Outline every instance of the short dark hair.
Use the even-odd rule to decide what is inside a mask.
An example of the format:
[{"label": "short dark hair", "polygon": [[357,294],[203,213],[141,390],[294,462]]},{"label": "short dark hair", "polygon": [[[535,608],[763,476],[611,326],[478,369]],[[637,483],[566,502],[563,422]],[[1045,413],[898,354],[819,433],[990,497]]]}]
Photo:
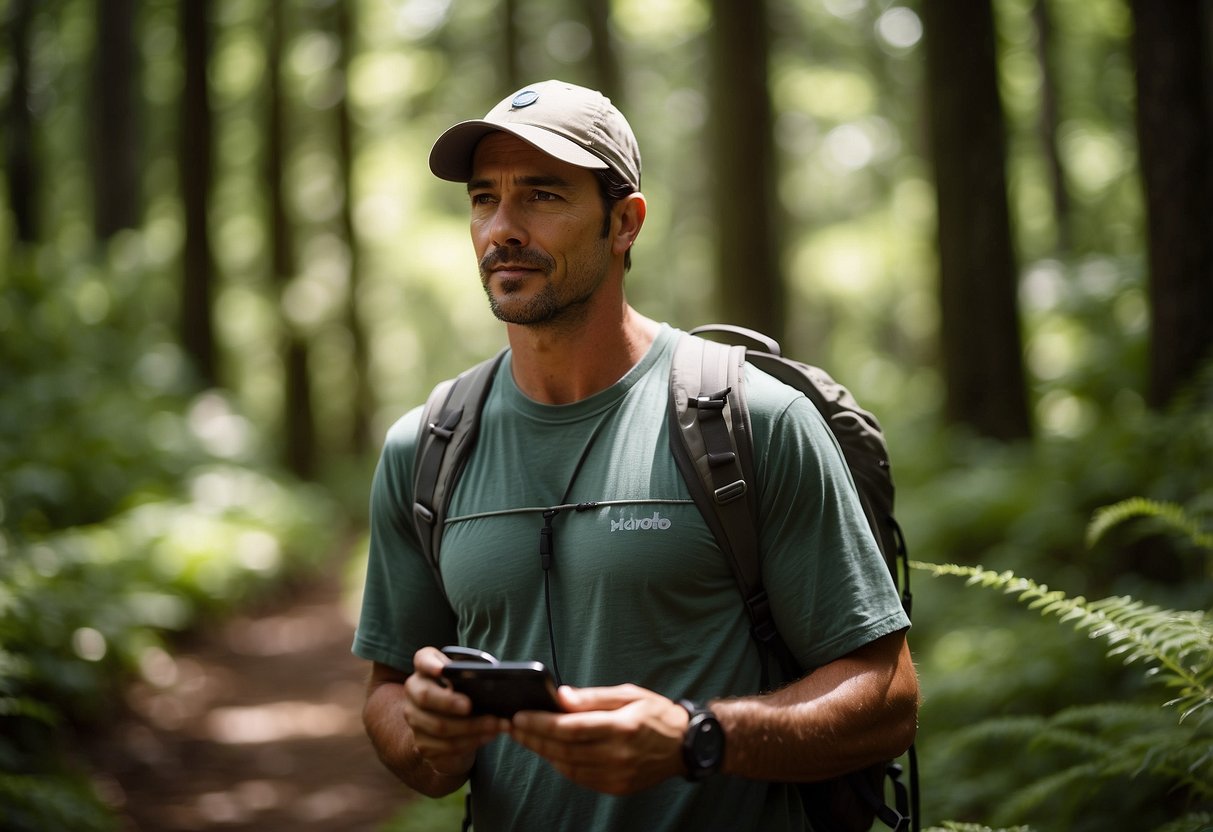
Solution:
[{"label": "short dark hair", "polygon": [[[621,175],[610,167],[606,169],[595,169],[593,172],[597,180],[604,210],[604,220],[601,234],[604,238],[609,234],[611,213],[614,205],[637,190],[635,186],[623,179]],[[631,267],[631,249],[625,252],[624,264],[626,273]]]}]

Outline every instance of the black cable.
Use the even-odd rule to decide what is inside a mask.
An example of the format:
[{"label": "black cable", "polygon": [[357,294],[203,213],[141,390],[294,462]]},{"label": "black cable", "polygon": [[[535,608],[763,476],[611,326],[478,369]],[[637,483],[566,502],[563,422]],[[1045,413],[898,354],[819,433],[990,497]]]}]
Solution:
[{"label": "black cable", "polygon": [[541,531],[540,546],[541,567],[544,575],[544,591],[550,649],[552,664],[552,669],[558,686],[563,684],[558,661],[552,614],[550,582],[550,572],[554,550],[553,529],[552,523],[559,510],[554,508],[543,511],[545,523],[544,527]]},{"label": "black cable", "polygon": [[555,546],[553,522],[557,514],[564,508],[573,507],[579,512],[596,506],[594,502],[582,503],[575,506],[568,506],[568,499],[578,475],[607,419],[605,416],[593,429],[574,468],[559,505],[543,511],[544,526],[540,531],[540,561],[544,576],[544,594],[553,674],[558,685],[563,684],[558,662],[551,599],[550,574],[554,561]]}]

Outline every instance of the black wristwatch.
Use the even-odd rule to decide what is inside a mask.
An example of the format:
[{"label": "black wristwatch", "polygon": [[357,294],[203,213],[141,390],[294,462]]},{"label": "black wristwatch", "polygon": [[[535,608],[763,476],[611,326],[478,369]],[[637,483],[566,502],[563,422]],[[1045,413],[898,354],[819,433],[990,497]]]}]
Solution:
[{"label": "black wristwatch", "polygon": [[720,768],[723,760],[725,745],[724,731],[716,717],[708,707],[699,705],[689,700],[682,700],[679,704],[687,710],[690,719],[682,744],[682,754],[686,770],[686,778],[692,782],[699,782],[715,774]]}]

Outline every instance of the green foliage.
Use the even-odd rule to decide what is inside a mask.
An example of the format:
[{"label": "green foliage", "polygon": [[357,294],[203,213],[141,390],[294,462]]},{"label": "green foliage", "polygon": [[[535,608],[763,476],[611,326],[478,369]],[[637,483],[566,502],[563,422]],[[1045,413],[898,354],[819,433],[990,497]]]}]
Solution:
[{"label": "green foliage", "polygon": [[1110,643],[1108,655],[1121,657],[1126,665],[1141,661],[1149,665],[1148,676],[1178,690],[1179,696],[1165,704],[1181,709],[1180,721],[1213,703],[1213,618],[1204,612],[1171,610],[1145,604],[1130,597],[1111,597],[1089,602],[1081,597],[1069,598],[1062,592],[1017,576],[1009,571],[998,573],[982,568],[914,562],[914,567],[936,574],[966,577],[969,584],[998,589],[1046,615],[1051,615]]},{"label": "green foliage", "polygon": [[27,774],[10,774],[0,771],[0,806],[3,810],[6,830],[13,832],[115,832],[119,828],[117,822],[99,807],[97,798],[88,781],[79,776],[51,777]]},{"label": "green foliage", "polygon": [[116,242],[103,257],[66,256],[50,246],[14,259],[0,279],[0,349],[5,357],[5,405],[0,415],[0,815],[13,830],[105,830],[114,827],[109,813],[66,749],[72,733],[98,723],[112,710],[118,686],[159,654],[168,637],[272,590],[285,579],[315,567],[330,550],[342,525],[332,501],[317,489],[278,477],[256,458],[261,444],[248,422],[215,391],[195,395],[188,367],[160,325],[163,280],[145,237],[131,234]]},{"label": "green foliage", "polygon": [[438,829],[459,829],[465,816],[466,790],[460,790],[442,798],[436,799],[417,798],[403,808],[389,821],[380,827],[379,832],[427,832]]},{"label": "green foliage", "polygon": [[[912,552],[964,566],[935,567],[998,587],[998,597],[949,580],[916,583],[913,643],[924,687],[920,740],[925,821],[1026,822],[1055,829],[1048,812],[1067,816],[1066,793],[1082,797],[1084,811],[1074,816],[1071,830],[1113,828],[1150,829],[1209,806],[1184,804],[1203,789],[1183,783],[1185,767],[1193,764],[1209,778],[1208,763],[1185,747],[1199,730],[1209,747],[1209,612],[1213,599],[1208,553],[1201,551],[1213,497],[1206,462],[1213,457],[1213,387],[1205,376],[1170,413],[1148,412],[1125,393],[1106,397],[1097,417],[1078,433],[1043,436],[1030,446],[995,446],[951,434],[931,440],[929,431],[899,442],[895,424],[892,438],[902,518]],[[1112,702],[1137,705],[1138,733],[1114,749],[1099,743],[1100,728],[1066,721]],[[1047,614],[1037,617],[1016,614],[1021,597]],[[1087,649],[1092,635],[1108,644],[1107,651]],[[1049,586],[1067,586],[1076,599],[1053,593]],[[995,808],[1026,812],[1031,804],[1037,814],[996,814]],[[1076,375],[1066,387],[1082,390]],[[1148,496],[1122,502],[1124,493]],[[1033,573],[1035,583],[1012,577]],[[998,563],[992,571],[973,565]]]},{"label": "green foliage", "polygon": [[1213,533],[1206,530],[1183,507],[1175,503],[1155,501],[1140,497],[1135,497],[1098,509],[1088,527],[1086,538],[1088,547],[1092,547],[1101,540],[1111,528],[1135,518],[1150,518],[1190,539],[1195,546],[1213,551]]},{"label": "green foliage", "polygon": [[994,823],[1010,823],[1038,818],[1065,823],[1067,829],[1105,828],[1109,818],[1134,818],[1135,828],[1162,828],[1192,809],[1213,806],[1213,721],[1206,707],[1213,702],[1213,617],[1203,612],[1175,610],[1144,604],[1129,597],[1113,597],[1092,601],[1067,595],[1007,571],[996,572],[977,567],[916,563],[914,567],[937,576],[965,576],[969,585],[997,590],[1059,622],[1068,624],[1109,645],[1108,655],[1119,658],[1125,665],[1145,664],[1144,676],[1179,694],[1164,704],[1179,711],[1178,718],[1155,706],[1118,702],[1068,706],[1048,717],[1030,715],[989,718],[953,732],[935,752],[954,761],[1006,759],[1016,752],[1025,778],[1010,789],[998,781],[985,793]]}]

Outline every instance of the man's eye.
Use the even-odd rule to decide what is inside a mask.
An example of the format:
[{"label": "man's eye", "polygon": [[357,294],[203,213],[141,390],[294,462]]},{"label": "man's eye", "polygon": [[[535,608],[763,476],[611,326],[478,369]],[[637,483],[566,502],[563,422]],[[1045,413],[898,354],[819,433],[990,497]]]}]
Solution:
[{"label": "man's eye", "polygon": [[489,204],[492,200],[491,195],[486,193],[477,193],[470,196],[472,205],[482,205]]},{"label": "man's eye", "polygon": [[559,198],[554,193],[543,191],[535,191],[533,198],[537,201],[553,201]]}]

